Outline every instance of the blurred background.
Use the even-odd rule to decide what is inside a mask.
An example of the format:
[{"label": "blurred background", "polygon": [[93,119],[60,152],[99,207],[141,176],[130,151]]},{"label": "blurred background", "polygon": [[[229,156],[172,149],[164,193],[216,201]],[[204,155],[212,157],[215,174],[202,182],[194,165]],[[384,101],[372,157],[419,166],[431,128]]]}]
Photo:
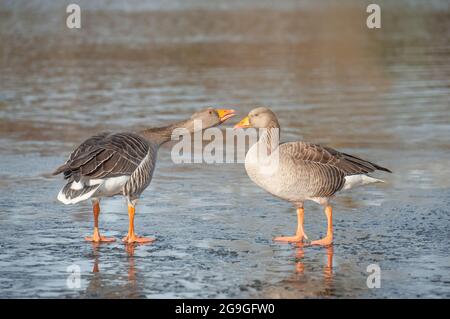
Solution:
[{"label": "blurred background", "polygon": [[[372,1],[229,0],[225,1],[187,0],[75,1],[81,8],[81,29],[66,28],[66,7],[71,1],[44,1],[0,0],[0,263],[0,297],[265,297],[270,298],[337,297],[450,297],[450,259],[447,251],[450,243],[450,103],[450,7],[448,0],[420,1],[377,1],[381,8],[381,29],[368,29],[366,8]],[[182,120],[201,107],[234,107],[242,117],[256,105],[267,105],[277,113],[282,127],[282,140],[304,140],[327,145],[370,160],[393,170],[385,185],[357,189],[336,199],[334,249],[328,249],[272,244],[271,236],[294,233],[296,218],[291,206],[265,193],[249,180],[242,165],[173,165],[169,145],[160,151],[157,171],[138,208],[137,227],[140,234],[159,237],[157,244],[137,247],[131,252],[119,244],[92,247],[81,239],[92,231],[90,203],[66,207],[55,200],[63,181],[49,175],[82,140],[99,131],[133,130]],[[118,198],[104,201],[100,225],[106,234],[122,238],[126,231],[127,219],[125,202]],[[306,231],[311,239],[319,237],[325,230],[325,219],[318,205],[306,206]],[[366,266],[375,262],[382,268],[382,289],[368,289]],[[78,264],[82,270],[82,289],[68,289],[66,267]]]}]

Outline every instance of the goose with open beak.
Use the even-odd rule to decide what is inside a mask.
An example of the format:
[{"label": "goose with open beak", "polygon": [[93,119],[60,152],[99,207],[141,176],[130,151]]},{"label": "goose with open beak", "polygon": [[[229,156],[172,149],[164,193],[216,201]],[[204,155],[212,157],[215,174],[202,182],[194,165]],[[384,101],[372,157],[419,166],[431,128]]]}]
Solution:
[{"label": "goose with open beak", "polygon": [[304,201],[309,200],[316,202],[324,206],[328,224],[326,236],[319,240],[312,241],[311,244],[318,245],[331,245],[333,240],[332,213],[331,198],[340,191],[367,184],[381,182],[383,181],[367,175],[377,170],[391,173],[390,170],[355,156],[339,152],[331,148],[301,141],[284,143],[280,144],[278,139],[280,127],[277,117],[269,108],[261,107],[253,110],[235,126],[236,129],[251,127],[263,129],[259,139],[247,152],[245,160],[245,167],[248,175],[253,182],[270,193],[293,204],[297,210],[297,230],[295,236],[283,237],[275,237],[274,241],[291,242],[301,242],[308,239],[304,231]]},{"label": "goose with open beak", "polygon": [[158,149],[163,144],[171,140],[172,133],[175,129],[183,128],[192,133],[199,128],[193,122],[201,121],[201,130],[218,125],[235,115],[234,109],[219,109],[207,108],[192,115],[190,119],[162,127],[148,129],[134,133],[129,132],[119,133],[101,133],[86,140],[77,147],[70,155],[68,160],[54,171],[53,175],[63,174],[67,182],[57,196],[58,200],[65,204],[73,204],[90,199],[93,205],[94,225],[94,235],[84,238],[88,241],[97,242],[110,242],[116,240],[100,235],[98,220],[100,212],[100,198],[121,195],[127,197],[129,221],[128,233],[122,242],[129,243],[149,243],[155,239],[140,237],[135,234],[134,227],[135,208],[137,200],[150,183],[154,171]]}]

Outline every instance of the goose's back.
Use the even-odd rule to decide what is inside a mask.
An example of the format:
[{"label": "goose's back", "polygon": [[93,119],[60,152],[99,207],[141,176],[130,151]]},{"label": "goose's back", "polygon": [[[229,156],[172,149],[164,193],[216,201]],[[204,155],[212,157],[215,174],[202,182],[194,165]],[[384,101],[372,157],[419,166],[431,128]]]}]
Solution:
[{"label": "goose's back", "polygon": [[72,152],[65,164],[55,170],[54,175],[63,173],[68,182],[58,196],[65,203],[74,203],[92,197],[112,196],[120,193],[131,198],[137,198],[150,183],[155,166],[157,150],[157,146],[149,142],[141,136],[137,134],[125,132],[126,133],[102,133],[86,140]]}]

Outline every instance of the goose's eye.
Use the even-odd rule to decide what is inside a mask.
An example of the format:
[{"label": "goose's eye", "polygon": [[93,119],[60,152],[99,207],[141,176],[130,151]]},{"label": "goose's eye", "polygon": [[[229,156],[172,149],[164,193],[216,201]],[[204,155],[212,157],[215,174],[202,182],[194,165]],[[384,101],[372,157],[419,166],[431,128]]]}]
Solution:
[{"label": "goose's eye", "polygon": [[212,114],[212,111],[209,111],[209,114]]}]

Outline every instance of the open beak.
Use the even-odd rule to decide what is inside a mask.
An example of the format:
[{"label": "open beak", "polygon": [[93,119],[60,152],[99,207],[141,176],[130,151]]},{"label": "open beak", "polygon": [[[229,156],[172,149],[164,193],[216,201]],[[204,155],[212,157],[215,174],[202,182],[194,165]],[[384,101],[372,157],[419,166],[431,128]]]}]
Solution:
[{"label": "open beak", "polygon": [[235,110],[231,109],[216,109],[216,111],[220,119],[221,123],[225,122],[227,120],[232,117],[236,115]]},{"label": "open beak", "polygon": [[247,116],[244,118],[238,123],[234,126],[235,130],[237,128],[246,128],[251,127],[249,120],[249,117]]}]

